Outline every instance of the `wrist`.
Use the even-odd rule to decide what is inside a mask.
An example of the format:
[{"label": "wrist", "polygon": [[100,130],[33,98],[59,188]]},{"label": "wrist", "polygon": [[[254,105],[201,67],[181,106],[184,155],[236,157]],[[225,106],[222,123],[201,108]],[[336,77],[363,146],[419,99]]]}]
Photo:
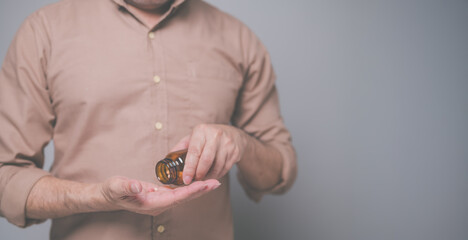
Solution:
[{"label": "wrist", "polygon": [[241,157],[240,158],[238,163],[242,162],[245,159],[251,159],[255,154],[255,149],[258,142],[256,139],[245,132],[243,130],[239,129],[240,132],[241,130],[241,134],[243,141],[243,153]]},{"label": "wrist", "polygon": [[84,204],[88,206],[90,212],[107,211],[112,211],[121,210],[114,201],[108,197],[108,196],[103,189],[102,183],[97,183],[99,184],[91,184],[86,187],[86,191],[84,192],[89,193],[84,198]]}]

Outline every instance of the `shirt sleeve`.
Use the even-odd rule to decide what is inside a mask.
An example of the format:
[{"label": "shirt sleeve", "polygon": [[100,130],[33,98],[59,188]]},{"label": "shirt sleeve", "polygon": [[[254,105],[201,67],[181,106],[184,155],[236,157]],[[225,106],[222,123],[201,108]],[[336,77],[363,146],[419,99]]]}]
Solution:
[{"label": "shirt sleeve", "polygon": [[25,227],[42,220],[26,219],[25,212],[26,201],[33,186],[40,178],[50,174],[42,169],[44,159],[43,150],[52,137],[55,117],[53,112],[46,82],[45,69],[47,64],[46,59],[48,52],[49,39],[46,34],[44,20],[40,18],[37,12],[26,20],[17,33],[8,51],[0,72],[0,200],[0,216],[4,217],[10,222],[20,227]]},{"label": "shirt sleeve", "polygon": [[274,147],[281,153],[282,159],[282,165],[281,180],[271,189],[264,191],[260,191],[251,187],[243,176],[240,170],[237,175],[240,182],[249,197],[255,201],[259,201],[263,195],[268,193],[281,194],[287,191],[292,185],[296,177],[297,168],[295,151],[291,142],[291,136],[285,125],[280,112],[278,93],[275,84],[275,76],[270,57],[266,49],[260,41],[251,31],[247,29],[242,36],[242,40],[244,48],[243,53],[245,59],[244,70],[244,85],[240,92],[232,120],[233,125],[242,129],[250,135],[264,143]]}]

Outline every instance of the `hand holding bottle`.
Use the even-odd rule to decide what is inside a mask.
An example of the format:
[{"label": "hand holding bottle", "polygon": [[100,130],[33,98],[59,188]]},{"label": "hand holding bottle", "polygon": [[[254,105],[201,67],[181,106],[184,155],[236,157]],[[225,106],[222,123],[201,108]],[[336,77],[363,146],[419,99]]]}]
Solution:
[{"label": "hand holding bottle", "polygon": [[243,131],[230,125],[206,124],[202,124],[195,127],[191,135],[184,137],[172,150],[188,149],[185,160],[183,172],[183,183],[190,184],[194,178],[196,180],[213,179],[219,179],[225,175],[231,168],[243,158],[244,153],[248,151],[251,144],[252,138]]}]

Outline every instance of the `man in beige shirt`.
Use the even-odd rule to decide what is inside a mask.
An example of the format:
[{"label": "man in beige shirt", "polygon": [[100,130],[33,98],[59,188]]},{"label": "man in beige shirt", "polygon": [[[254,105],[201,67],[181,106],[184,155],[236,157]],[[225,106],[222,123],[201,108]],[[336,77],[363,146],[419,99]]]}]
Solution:
[{"label": "man in beige shirt", "polygon": [[[199,0],[63,0],[33,13],[23,24],[10,47],[0,73],[0,215],[22,228],[52,217],[51,239],[233,239],[232,218],[229,196],[228,172],[236,163],[240,182],[250,197],[257,201],[266,193],[283,193],[292,185],[296,174],[296,160],[289,133],[285,127],[280,114],[274,74],[267,51],[254,34],[236,19]],[[168,151],[188,148],[184,177],[185,186],[175,189],[164,188],[155,178],[154,166]],[[43,148],[52,138],[55,145],[55,160],[50,172],[43,171]]]}]

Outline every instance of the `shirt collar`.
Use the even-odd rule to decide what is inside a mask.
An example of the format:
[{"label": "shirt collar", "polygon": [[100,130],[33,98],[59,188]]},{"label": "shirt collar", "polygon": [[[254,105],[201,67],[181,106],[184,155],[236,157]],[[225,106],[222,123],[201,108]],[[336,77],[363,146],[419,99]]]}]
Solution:
[{"label": "shirt collar", "polygon": [[[172,4],[171,5],[170,10],[174,9],[178,7],[183,3],[187,1],[188,0],[174,0]],[[126,4],[125,0],[111,0],[113,1],[117,4],[121,6],[126,8],[127,6],[127,2]]]}]

